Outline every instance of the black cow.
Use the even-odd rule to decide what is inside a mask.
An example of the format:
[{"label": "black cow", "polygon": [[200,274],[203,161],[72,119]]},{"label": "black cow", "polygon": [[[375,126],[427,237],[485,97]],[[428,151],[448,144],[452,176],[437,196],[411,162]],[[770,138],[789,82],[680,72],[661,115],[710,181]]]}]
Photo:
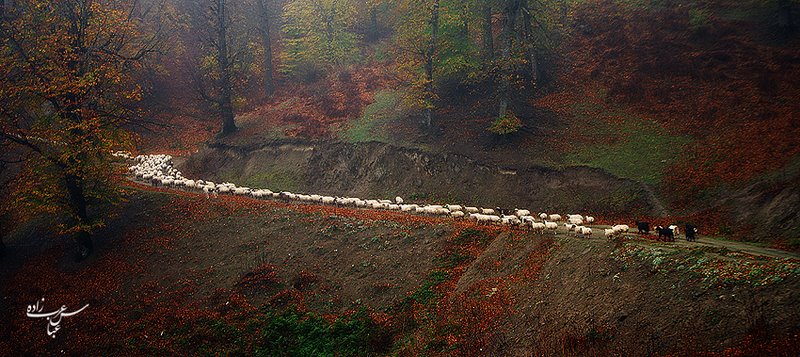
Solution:
[{"label": "black cow", "polygon": [[673,230],[667,227],[667,228],[664,227],[659,225],[655,229],[658,234],[659,241],[660,240],[661,240],[669,242],[673,242],[675,241],[674,234]]},{"label": "black cow", "polygon": [[649,226],[649,222],[643,222],[637,221],[635,222],[639,233],[649,234],[650,229]]},{"label": "black cow", "polygon": [[698,231],[697,227],[691,224],[686,224],[685,226],[685,230],[686,240],[689,241],[696,241],[696,234]]}]

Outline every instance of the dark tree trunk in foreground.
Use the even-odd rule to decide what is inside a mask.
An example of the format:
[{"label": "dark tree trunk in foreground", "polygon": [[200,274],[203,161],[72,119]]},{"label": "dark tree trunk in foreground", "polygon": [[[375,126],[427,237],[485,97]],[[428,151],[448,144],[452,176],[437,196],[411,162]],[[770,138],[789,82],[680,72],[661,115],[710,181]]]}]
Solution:
[{"label": "dark tree trunk in foreground", "polygon": [[[74,237],[79,249],[78,260],[84,259],[92,253],[93,249],[91,236],[84,228],[90,222],[87,211],[87,199],[83,180],[80,176],[68,172],[68,166],[75,166],[77,160],[85,159],[84,154],[79,154],[77,158],[69,158],[67,163],[61,162],[57,164],[64,174],[69,206],[77,220],[77,225],[81,227]],[[91,14],[91,1],[83,2],[67,14],[72,15],[69,33],[72,37],[71,47],[80,55],[68,62],[68,66],[78,78],[82,77],[88,72],[87,53],[87,47],[83,33],[84,29],[88,28]],[[86,138],[86,132],[79,126],[85,120],[81,114],[81,100],[76,93],[67,93],[64,98],[55,102],[56,106],[63,105],[64,109],[60,114],[65,120],[77,124],[70,132],[74,138]]]},{"label": "dark tree trunk in foreground", "polygon": [[228,56],[227,35],[227,28],[228,24],[226,12],[226,0],[217,0],[216,16],[217,18],[217,58],[220,74],[220,92],[219,105],[220,113],[223,124],[221,135],[227,135],[236,131],[233,111],[231,82],[230,63]]},{"label": "dark tree trunk in foreground", "polygon": [[[65,179],[66,187],[68,192],[70,204],[74,214],[77,218],[80,225],[89,224],[89,220],[87,210],[87,202],[84,193],[84,185],[83,180],[76,176],[68,174]],[[78,259],[83,259],[89,256],[93,250],[93,245],[90,234],[83,230],[75,234],[74,238],[79,248],[79,252]]]},{"label": "dark tree trunk in foreground", "polygon": [[264,0],[257,0],[260,21],[259,24],[259,28],[261,35],[262,44],[264,48],[264,61],[263,65],[264,75],[264,90],[266,95],[270,96],[274,93],[275,89],[273,74],[271,39],[269,31],[269,13],[267,5]]}]

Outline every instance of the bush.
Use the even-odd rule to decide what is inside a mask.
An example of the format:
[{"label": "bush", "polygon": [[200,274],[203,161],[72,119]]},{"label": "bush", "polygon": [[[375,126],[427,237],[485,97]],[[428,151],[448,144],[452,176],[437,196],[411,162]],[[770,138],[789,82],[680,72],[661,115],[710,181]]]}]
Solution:
[{"label": "bush", "polygon": [[340,318],[332,323],[314,314],[289,311],[277,314],[269,313],[262,324],[260,340],[256,344],[254,354],[260,356],[277,356],[290,355],[313,356],[358,356],[381,355],[387,351],[391,344],[391,337],[386,329],[376,323],[365,310],[361,309],[350,316]]},{"label": "bush", "polygon": [[498,135],[506,135],[514,133],[518,131],[522,126],[522,122],[516,115],[511,112],[507,112],[506,114],[496,119],[493,123],[487,130]]},{"label": "bush", "polygon": [[709,10],[701,8],[694,8],[689,10],[689,27],[691,31],[697,31],[701,29],[707,28],[710,24],[711,14]]}]

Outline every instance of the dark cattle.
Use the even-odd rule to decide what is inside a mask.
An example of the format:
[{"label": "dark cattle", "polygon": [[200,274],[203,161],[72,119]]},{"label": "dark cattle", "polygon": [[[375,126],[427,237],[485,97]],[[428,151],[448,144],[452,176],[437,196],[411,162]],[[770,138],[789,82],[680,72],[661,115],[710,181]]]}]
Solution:
[{"label": "dark cattle", "polygon": [[685,226],[685,230],[686,240],[689,241],[696,241],[696,239],[697,227],[691,224],[686,224]]},{"label": "dark cattle", "polygon": [[649,222],[643,222],[637,221],[635,222],[639,233],[649,234],[650,229],[649,226]]},{"label": "dark cattle", "polygon": [[674,237],[674,233],[672,229],[663,227],[663,226],[658,225],[655,229],[656,230],[658,234],[659,240],[671,242],[675,241]]}]

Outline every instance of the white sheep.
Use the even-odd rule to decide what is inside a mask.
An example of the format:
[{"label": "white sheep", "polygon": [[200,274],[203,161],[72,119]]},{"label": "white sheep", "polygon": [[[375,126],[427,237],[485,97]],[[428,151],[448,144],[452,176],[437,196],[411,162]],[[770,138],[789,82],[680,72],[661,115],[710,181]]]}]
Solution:
[{"label": "white sheep", "polygon": [[557,233],[558,225],[556,222],[545,221],[544,224],[545,224],[545,228],[554,232],[555,233]]},{"label": "white sheep", "polygon": [[540,219],[544,220],[548,219],[549,215],[547,213],[541,212],[543,213],[539,213],[539,215],[538,215]]},{"label": "white sheep", "polygon": [[451,217],[455,219],[463,218],[465,217],[465,213],[462,211],[451,211],[450,214]]},{"label": "white sheep", "polygon": [[414,212],[416,208],[420,207],[419,206],[415,204],[402,204],[404,205],[400,205],[401,209],[401,211],[406,212]]},{"label": "white sheep", "polygon": [[459,205],[446,205],[445,207],[449,209],[451,211],[462,211],[463,209],[463,207]]},{"label": "white sheep", "polygon": [[543,233],[546,228],[547,228],[545,223],[537,222],[531,222],[531,226],[532,230],[541,234]]}]

